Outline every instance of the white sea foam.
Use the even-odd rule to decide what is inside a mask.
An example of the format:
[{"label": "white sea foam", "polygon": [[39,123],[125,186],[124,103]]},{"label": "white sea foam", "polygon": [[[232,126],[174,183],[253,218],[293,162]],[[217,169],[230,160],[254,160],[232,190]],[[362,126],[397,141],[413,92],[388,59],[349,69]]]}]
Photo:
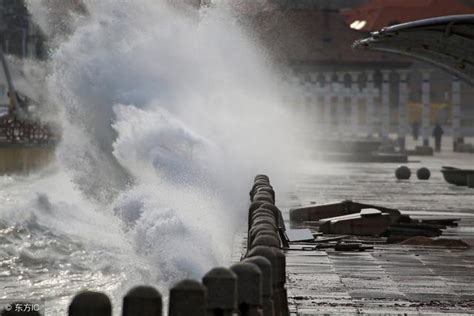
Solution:
[{"label": "white sea foam", "polygon": [[[301,145],[295,132],[296,117],[282,101],[282,86],[258,47],[242,30],[224,4],[199,12],[168,5],[166,1],[146,0],[103,0],[85,2],[86,15],[65,15],[68,33],[56,38],[46,81],[49,89],[49,102],[57,106],[63,129],[63,140],[58,150],[60,170],[65,170],[76,188],[73,202],[68,196],[60,197],[61,185],[51,194],[48,187],[34,189],[43,194],[32,198],[47,220],[42,225],[62,226],[61,232],[92,245],[100,245],[101,252],[113,248],[107,256],[111,266],[131,273],[124,281],[124,287],[137,283],[152,283],[164,289],[183,277],[199,278],[213,266],[227,264],[233,233],[245,223],[249,191],[254,174],[263,172],[270,176],[277,192],[282,189],[302,153]],[[62,10],[50,10],[48,6],[62,4],[51,0],[41,0],[30,6],[33,15],[48,32],[51,28],[47,21],[58,21],[47,16]]]}]

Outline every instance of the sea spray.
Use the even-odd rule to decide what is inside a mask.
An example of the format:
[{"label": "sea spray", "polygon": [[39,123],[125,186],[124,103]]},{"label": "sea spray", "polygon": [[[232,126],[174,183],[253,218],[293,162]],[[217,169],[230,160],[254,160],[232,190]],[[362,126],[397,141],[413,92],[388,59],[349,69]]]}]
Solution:
[{"label": "sea spray", "polygon": [[[63,225],[59,231],[82,243],[87,244],[96,258],[105,260],[109,268],[100,270],[125,274],[117,291],[112,293],[117,300],[132,284],[145,283],[157,286],[166,293],[168,287],[181,278],[199,278],[213,266],[227,264],[233,233],[245,223],[249,188],[253,175],[262,172],[269,174],[277,192],[284,187],[304,151],[294,128],[300,124],[289,106],[282,101],[283,88],[261,51],[239,26],[225,5],[217,5],[200,12],[169,5],[167,1],[145,0],[115,0],[85,1],[80,12],[64,15],[68,21],[62,21],[58,15],[62,1],[42,0],[30,6],[34,18],[43,24],[45,32],[56,28],[46,23],[54,21],[64,26],[65,34],[51,34],[54,39],[48,69],[50,73],[46,79],[50,103],[56,105],[63,129],[62,141],[58,149],[60,174],[65,169],[84,200],[64,204],[64,200],[58,194],[50,195],[47,187],[34,189],[45,194],[34,198],[38,209],[56,214]],[[98,225],[103,219],[110,220],[110,226]],[[66,204],[71,211],[59,214]],[[91,232],[97,229],[103,230],[98,235]],[[103,238],[103,234],[117,238]]]}]

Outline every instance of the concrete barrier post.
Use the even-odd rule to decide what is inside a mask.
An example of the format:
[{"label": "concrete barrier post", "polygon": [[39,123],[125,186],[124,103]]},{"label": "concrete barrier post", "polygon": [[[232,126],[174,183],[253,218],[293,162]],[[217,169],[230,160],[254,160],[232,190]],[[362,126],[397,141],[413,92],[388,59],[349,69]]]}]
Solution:
[{"label": "concrete barrier post", "polygon": [[260,208],[256,210],[249,214],[252,222],[257,217],[263,215],[267,215],[273,218],[277,218],[277,217],[273,211],[266,209],[264,209]]},{"label": "concrete barrier post", "polygon": [[272,271],[271,262],[266,258],[262,256],[255,256],[250,258],[246,258],[243,262],[249,262],[254,264],[258,266],[262,273],[262,298],[263,316],[275,316],[273,297]]},{"label": "concrete barrier post", "polygon": [[252,219],[251,219],[254,212],[256,210],[263,204],[266,202],[260,201],[252,201],[249,207],[248,220],[248,231],[250,231],[252,223],[251,222]]},{"label": "concrete barrier post", "polygon": [[260,178],[262,179],[258,179],[254,181],[254,187],[260,185],[268,185],[266,186],[270,185],[270,181],[268,179],[264,179]]},{"label": "concrete barrier post", "polygon": [[268,259],[272,266],[273,295],[274,305],[275,314],[279,316],[282,315],[289,315],[287,299],[285,286],[286,278],[286,262],[284,254],[278,249],[264,246],[254,246],[247,254],[246,258],[251,258],[257,256],[262,256]]},{"label": "concrete barrier post", "polygon": [[262,180],[259,180],[255,182],[254,183],[251,190],[251,191],[254,195],[255,193],[259,187],[268,187],[272,188],[272,187],[269,183]]},{"label": "concrete barrier post", "polygon": [[264,189],[271,192],[272,190],[273,192],[273,187],[269,184],[271,183],[266,183],[263,181],[259,180],[259,181],[254,183],[249,193],[250,193],[251,198],[258,190],[263,189]]},{"label": "concrete barrier post", "polygon": [[275,249],[276,263],[276,267],[279,276],[277,285],[276,290],[274,294],[279,297],[280,308],[281,316],[289,316],[289,311],[288,304],[287,293],[285,285],[286,281],[286,257],[280,249]]},{"label": "concrete barrier post", "polygon": [[271,211],[267,210],[263,210],[259,209],[259,210],[254,212],[251,217],[250,222],[251,223],[250,227],[254,226],[255,222],[258,218],[265,217],[270,217],[276,225],[278,222],[278,218],[275,218],[274,214]]},{"label": "concrete barrier post", "polygon": [[162,316],[162,296],[157,290],[152,287],[146,286],[137,286],[129,291],[126,295],[123,300],[122,313],[123,316]]},{"label": "concrete barrier post", "polygon": [[255,182],[254,183],[249,193],[250,194],[250,198],[251,202],[253,200],[253,196],[260,190],[262,190],[266,191],[274,196],[274,193],[273,188],[270,184],[270,183],[263,180],[259,180]]},{"label": "concrete barrier post", "polygon": [[280,243],[277,235],[273,235],[269,234],[263,235],[257,235],[255,239],[252,240],[251,246],[252,248],[258,246],[265,246],[269,247],[278,248],[280,247]]},{"label": "concrete barrier post", "polygon": [[252,226],[257,224],[265,220],[269,221],[275,228],[278,228],[278,221],[272,215],[262,214],[255,214],[257,215],[251,218],[253,218],[252,222]]},{"label": "concrete barrier post", "polygon": [[251,214],[256,210],[259,208],[261,208],[259,207],[265,203],[266,202],[260,201],[255,201],[251,203],[249,207],[249,214]]},{"label": "concrete barrier post", "polygon": [[260,229],[252,232],[254,233],[251,237],[250,243],[253,247],[254,245],[253,243],[256,237],[265,236],[275,238],[279,245],[279,241],[280,241],[278,233],[276,231],[265,228],[266,229]]},{"label": "concrete barrier post", "polygon": [[258,186],[255,191],[255,194],[257,194],[261,192],[264,193],[269,193],[272,198],[274,202],[275,200],[275,192],[271,186]]},{"label": "concrete barrier post", "polygon": [[248,234],[254,237],[255,237],[257,231],[266,230],[272,231],[276,233],[278,233],[276,226],[274,223],[269,223],[264,222],[260,223],[254,223],[251,228]]},{"label": "concrete barrier post", "polygon": [[238,297],[237,290],[237,275],[230,269],[221,267],[217,267],[208,272],[203,278],[203,284],[207,289],[207,310],[209,316],[233,316],[235,311],[237,310],[237,301]]},{"label": "concrete barrier post", "polygon": [[274,201],[271,195],[263,192],[257,192],[253,197],[253,201],[261,201],[269,203],[274,204]]},{"label": "concrete barrier post", "polygon": [[262,305],[262,273],[258,266],[252,263],[239,263],[231,266],[231,270],[237,275],[238,293],[238,308],[240,316],[263,316]]},{"label": "concrete barrier post", "polygon": [[[252,202],[249,208],[248,221],[248,228],[247,253],[243,264],[251,262],[258,267],[262,274],[262,293],[265,316],[285,316],[289,315],[287,296],[285,285],[286,281],[286,258],[280,249],[282,241],[285,246],[284,232],[285,226],[281,212],[275,205],[275,192],[270,184],[268,176],[262,175],[257,175],[249,195]],[[236,272],[239,277],[239,287],[240,285],[240,275]],[[242,314],[242,308],[240,310]]]},{"label": "concrete barrier post", "polygon": [[252,211],[254,212],[249,213],[249,216],[251,220],[255,219],[255,217],[263,215],[268,215],[275,219],[278,219],[278,214],[275,214],[275,212],[271,210],[267,209],[260,208],[257,208],[259,209]]},{"label": "concrete barrier post", "polygon": [[76,295],[73,299],[69,307],[68,312],[68,316],[112,316],[112,307],[108,296],[103,293],[90,291],[86,291]]},{"label": "concrete barrier post", "polygon": [[260,224],[254,225],[249,232],[248,237],[248,244],[247,251],[249,251],[251,247],[251,245],[253,241],[256,237],[258,233],[261,233],[266,232],[271,234],[272,233],[276,233],[277,235],[277,229],[272,225],[266,223],[262,223]]},{"label": "concrete barrier post", "polygon": [[254,225],[263,224],[268,224],[274,227],[276,231],[278,228],[278,226],[276,221],[274,218],[268,217],[260,216],[253,221],[252,226]]},{"label": "concrete barrier post", "polygon": [[272,211],[273,213],[274,211],[275,216],[277,219],[278,227],[284,230],[285,228],[284,221],[280,210],[274,205],[270,203],[265,203],[261,205],[260,208]]},{"label": "concrete barrier post", "polygon": [[207,292],[205,286],[194,280],[183,280],[178,283],[170,290],[169,305],[169,316],[187,316],[191,315],[200,316],[205,316],[207,312]]},{"label": "concrete barrier post", "polygon": [[248,216],[248,230],[250,230],[254,224],[254,222],[258,216],[265,215],[267,215],[276,219],[278,224],[278,216],[275,216],[275,214],[273,210],[266,209],[262,209],[260,206],[264,204],[268,204],[268,202],[260,201],[254,201],[250,206]]},{"label": "concrete barrier post", "polygon": [[268,181],[269,181],[269,177],[268,176],[263,174],[258,174],[260,175],[256,175],[254,179],[254,181],[258,181],[256,180],[261,179]]}]

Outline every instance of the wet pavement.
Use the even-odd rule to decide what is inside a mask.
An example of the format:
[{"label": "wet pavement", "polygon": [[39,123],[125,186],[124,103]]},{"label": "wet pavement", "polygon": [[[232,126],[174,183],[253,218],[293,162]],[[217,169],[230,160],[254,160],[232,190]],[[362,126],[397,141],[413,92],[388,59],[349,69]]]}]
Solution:
[{"label": "wet pavement", "polygon": [[472,251],[453,250],[438,248],[386,245],[375,247],[374,251],[356,252],[316,251],[308,252],[287,252],[287,284],[290,309],[299,315],[309,315],[327,313],[334,314],[347,313],[400,314],[473,313],[474,309],[474,255]]},{"label": "wet pavement", "polygon": [[[333,250],[320,251],[287,251],[287,284],[290,308],[293,313],[300,315],[329,314],[383,314],[387,315],[406,314],[474,314],[474,249],[465,250],[453,248],[375,244],[373,250],[362,252],[337,252]],[[448,228],[442,237],[462,239],[474,247],[474,189],[453,186],[444,181],[440,169],[446,165],[474,169],[474,155],[447,152],[431,157],[409,157],[413,162],[408,164],[412,172],[411,180],[397,181],[393,173],[398,164],[325,163],[311,162],[302,167],[293,187],[285,194],[277,195],[277,203],[288,220],[288,208],[314,203],[318,204],[341,201],[348,199],[364,203],[370,203],[399,209],[415,218],[447,216],[461,219],[458,227]],[[415,171],[422,166],[431,169],[431,178],[427,181],[417,180]]]}]

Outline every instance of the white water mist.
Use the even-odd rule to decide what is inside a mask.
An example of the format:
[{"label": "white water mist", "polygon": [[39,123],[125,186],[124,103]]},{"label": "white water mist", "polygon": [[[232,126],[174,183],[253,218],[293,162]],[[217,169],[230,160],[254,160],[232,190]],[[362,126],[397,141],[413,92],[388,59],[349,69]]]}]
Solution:
[{"label": "white water mist", "polygon": [[[291,109],[282,100],[282,86],[258,46],[242,30],[224,4],[198,12],[168,5],[168,1],[144,0],[91,0],[84,2],[83,10],[86,14],[69,14],[60,25],[67,25],[67,34],[55,35],[47,81],[50,102],[55,104],[60,113],[63,130],[63,139],[58,150],[62,167],[66,168],[85,198],[108,216],[121,219],[123,235],[132,246],[123,249],[130,252],[131,269],[144,272],[129,283],[151,283],[164,288],[184,277],[199,278],[213,266],[226,264],[234,232],[245,223],[248,203],[248,192],[254,175],[261,172],[269,174],[277,191],[283,187],[303,152],[295,130],[298,122]],[[43,0],[29,6],[33,14],[47,32],[53,28],[47,21],[58,21],[58,16],[49,7],[62,5],[59,1]],[[95,238],[89,235],[85,239]]]}]

